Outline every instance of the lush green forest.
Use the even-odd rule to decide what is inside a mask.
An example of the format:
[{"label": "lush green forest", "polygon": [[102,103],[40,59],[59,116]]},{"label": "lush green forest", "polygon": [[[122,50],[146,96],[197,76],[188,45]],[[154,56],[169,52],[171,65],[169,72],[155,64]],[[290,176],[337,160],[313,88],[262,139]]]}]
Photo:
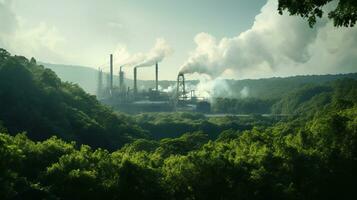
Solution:
[{"label": "lush green forest", "polygon": [[114,150],[119,147],[135,138],[140,138],[145,137],[145,132],[130,121],[129,117],[114,113],[109,109],[98,102],[95,96],[90,95],[85,92],[77,85],[61,81],[54,72],[37,64],[34,58],[29,60],[20,56],[12,56],[6,51],[0,48],[0,120],[6,127],[9,133],[14,134],[19,132],[26,131],[30,139],[41,140],[48,138],[54,134],[68,141],[74,140],[80,144],[86,144],[96,147],[102,147]]},{"label": "lush green forest", "polygon": [[[315,111],[329,103],[334,99],[341,95],[341,91],[346,92],[346,98],[351,99],[356,98],[356,94],[355,83],[357,79],[354,73],[344,76],[340,76],[340,79],[335,79],[339,76],[315,76],[315,82],[312,82],[308,77],[293,78],[289,78],[285,80],[279,80],[269,85],[270,80],[266,82],[272,89],[261,92],[262,96],[256,95],[256,97],[244,98],[215,98],[212,105],[213,112],[221,113],[244,114],[267,114],[271,113],[276,114],[298,114],[302,112],[308,112],[308,109]],[[256,88],[262,87],[266,87],[256,85]],[[280,85],[284,83],[282,87]]]},{"label": "lush green forest", "polygon": [[[247,98],[246,103],[257,109],[256,104],[264,104],[273,113],[290,114],[286,117],[279,118],[254,115],[247,117],[230,116],[215,118],[208,118],[201,114],[187,113],[147,113],[131,116],[116,113],[99,103],[94,96],[89,95],[76,85],[61,81],[54,72],[37,64],[33,58],[29,60],[20,56],[12,56],[4,50],[0,50],[0,199],[352,199],[357,195],[354,185],[357,174],[357,81],[353,79],[345,79],[302,85],[272,101],[266,102],[262,100],[251,101]],[[226,99],[220,99],[225,103]]]}]

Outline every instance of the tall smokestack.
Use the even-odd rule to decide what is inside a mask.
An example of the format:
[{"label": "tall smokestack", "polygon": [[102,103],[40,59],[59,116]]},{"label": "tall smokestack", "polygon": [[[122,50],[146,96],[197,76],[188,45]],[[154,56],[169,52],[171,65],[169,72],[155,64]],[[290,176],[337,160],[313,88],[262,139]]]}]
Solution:
[{"label": "tall smokestack", "polygon": [[156,85],[156,90],[158,93],[158,64],[156,61],[155,71],[156,83],[155,87]]},{"label": "tall smokestack", "polygon": [[186,94],[185,85],[185,78],[183,73],[179,73],[177,79],[177,96],[179,100],[181,99],[185,99],[187,98]]},{"label": "tall smokestack", "polygon": [[113,88],[113,54],[110,54],[110,90],[114,89]]},{"label": "tall smokestack", "polygon": [[138,93],[137,92],[137,67],[134,67],[134,94]]},{"label": "tall smokestack", "polygon": [[122,92],[124,89],[124,72],[122,70],[122,66],[120,66],[119,77],[119,90]]}]

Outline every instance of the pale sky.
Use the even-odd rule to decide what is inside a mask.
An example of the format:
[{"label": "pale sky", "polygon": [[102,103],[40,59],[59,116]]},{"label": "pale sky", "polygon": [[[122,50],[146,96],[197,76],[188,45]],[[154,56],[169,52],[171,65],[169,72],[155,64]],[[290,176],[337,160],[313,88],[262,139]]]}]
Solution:
[{"label": "pale sky", "polygon": [[[334,66],[309,71],[302,67],[280,69],[276,66],[284,64],[299,66],[311,62],[308,66],[315,65],[314,60],[318,60],[325,56],[332,57],[326,54],[316,55],[310,52],[315,48],[323,48],[325,41],[319,38],[331,37],[335,39],[357,36],[355,28],[344,32],[343,36],[324,35],[324,27],[312,31],[303,20],[293,19],[288,23],[298,27],[297,31],[302,30],[301,38],[305,38],[305,32],[313,38],[302,48],[298,40],[291,42],[291,46],[297,49],[299,56],[288,54],[296,49],[288,49],[283,52],[277,52],[273,55],[285,54],[279,57],[266,56],[270,46],[275,47],[271,50],[283,49],[278,44],[289,39],[291,33],[279,36],[280,32],[288,31],[290,27],[281,27],[288,22],[279,22],[286,16],[275,16],[277,7],[273,3],[269,6],[266,0],[59,0],[0,0],[0,45],[7,49],[12,53],[33,57],[41,61],[62,64],[82,65],[96,68],[101,67],[107,69],[110,53],[117,52],[124,49],[126,55],[132,55],[141,52],[145,54],[151,50],[158,38],[163,39],[172,49],[172,53],[166,57],[160,65],[160,79],[175,79],[180,68],[184,64],[198,66],[202,68],[212,67],[214,72],[210,69],[202,71],[211,70],[209,74],[216,76],[225,76],[236,79],[261,77],[277,75],[289,75],[309,73],[325,73],[348,72],[356,71],[356,67],[352,66],[356,62],[357,51],[352,45],[345,48],[351,48],[347,60],[343,60],[338,63],[350,63],[345,68],[339,69]],[[153,79],[153,69],[141,69],[140,79]],[[236,55],[250,54],[243,56],[233,56],[227,58],[226,54],[232,52]],[[330,43],[331,50],[341,48]],[[308,53],[308,61],[299,58]],[[278,63],[276,59],[293,61]],[[121,55],[116,55],[115,60],[120,60]],[[265,37],[270,35],[278,37]],[[215,67],[221,67],[218,71]],[[223,66],[226,70],[220,70]],[[353,39],[352,44],[357,41]],[[266,24],[270,25],[267,29]]]},{"label": "pale sky", "polygon": [[60,55],[41,55],[41,53],[35,53],[36,59],[46,62],[50,62],[90,66],[96,68],[107,62],[109,53],[114,51],[118,45],[125,45],[130,53],[146,52],[154,45],[156,38],[164,38],[174,51],[170,56],[166,58],[160,66],[161,77],[168,79],[175,79],[180,66],[188,56],[188,52],[194,49],[193,37],[200,32],[209,32],[219,37],[236,35],[250,27],[254,21],[254,17],[265,3],[264,0],[182,0],[176,1],[170,0],[56,0],[12,0],[12,11],[22,20],[26,27],[31,28],[41,26],[41,24],[52,31],[51,36],[58,39],[57,46]]}]

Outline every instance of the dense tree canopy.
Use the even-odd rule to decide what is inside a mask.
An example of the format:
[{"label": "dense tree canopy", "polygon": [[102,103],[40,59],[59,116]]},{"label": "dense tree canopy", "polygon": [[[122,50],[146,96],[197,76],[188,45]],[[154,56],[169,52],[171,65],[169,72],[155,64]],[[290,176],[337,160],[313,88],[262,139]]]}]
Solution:
[{"label": "dense tree canopy", "polygon": [[328,18],[332,19],[335,26],[353,27],[357,20],[357,0],[279,0],[279,5],[278,10],[281,15],[285,9],[292,15],[298,15],[302,17],[307,19],[311,28],[316,22],[317,18],[321,18],[324,13],[324,9],[323,9],[325,5],[331,2],[336,3],[336,8],[328,13]]},{"label": "dense tree canopy", "polygon": [[356,152],[357,138],[357,108],[355,104],[342,109],[328,108],[327,112],[318,114],[306,121],[298,118],[289,122],[283,122],[267,128],[254,128],[243,132],[225,131],[216,141],[208,140],[207,135],[200,133],[186,134],[178,138],[164,139],[160,141],[138,140],[112,153],[102,149],[93,150],[91,147],[83,145],[79,147],[73,143],[68,143],[54,137],[42,142],[33,142],[23,134],[12,136],[0,133],[0,199],[11,199],[15,197],[19,199],[138,199],[350,199],[356,196],[354,182],[356,178],[357,156]]},{"label": "dense tree canopy", "polygon": [[95,97],[85,93],[79,86],[66,82],[61,82],[54,72],[39,65],[37,65],[34,59],[29,60],[20,56],[12,56],[6,51],[0,48],[0,120],[7,129],[9,133],[14,134],[19,132],[26,131],[31,139],[38,140],[46,139],[53,135],[57,135],[64,139],[69,141],[73,140],[83,144],[88,144],[94,147],[104,147],[110,149],[115,149],[132,140],[132,138],[145,137],[143,130],[138,127],[127,116],[115,114],[112,110],[100,104]]},{"label": "dense tree canopy", "polygon": [[[357,195],[354,185],[357,176],[357,80],[346,79],[320,84],[310,84],[301,86],[274,101],[272,108],[274,112],[291,114],[286,118],[267,118],[257,115],[242,118],[233,116],[214,118],[208,118],[201,114],[185,113],[145,113],[130,117],[113,113],[110,109],[100,105],[94,97],[87,94],[76,85],[61,82],[53,72],[35,64],[35,59],[28,60],[22,57],[13,56],[0,49],[0,199],[94,199],[240,199],[244,200],[279,199],[312,199],[354,199]],[[223,100],[225,106],[229,103],[241,105],[233,100]]]}]

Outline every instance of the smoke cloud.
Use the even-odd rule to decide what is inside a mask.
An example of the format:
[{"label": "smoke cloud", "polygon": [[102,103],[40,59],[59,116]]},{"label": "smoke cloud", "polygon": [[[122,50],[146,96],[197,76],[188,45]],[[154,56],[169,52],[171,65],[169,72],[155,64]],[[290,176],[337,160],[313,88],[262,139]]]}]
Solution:
[{"label": "smoke cloud", "polygon": [[119,65],[126,67],[126,66],[141,67],[145,67],[154,65],[163,61],[165,58],[173,53],[173,51],[171,47],[166,41],[166,40],[162,38],[158,38],[154,46],[149,52],[145,53],[141,53],[141,52],[133,54],[130,54],[127,49],[126,46],[119,46],[117,50],[116,50],[114,54],[119,59],[115,61]]},{"label": "smoke cloud", "polygon": [[164,39],[160,38],[161,39],[157,39],[155,45],[149,52],[144,60],[135,67],[142,67],[151,66],[162,61],[164,58],[172,54],[173,50],[172,49]]},{"label": "smoke cloud", "polygon": [[243,98],[247,98],[249,95],[249,88],[246,86],[244,86],[242,90],[240,92],[240,97]]},{"label": "smoke cloud", "polygon": [[[235,78],[251,78],[275,76],[283,76],[296,74],[323,73],[331,73],[352,72],[356,71],[357,55],[357,27],[351,28],[335,28],[330,20],[323,18],[313,29],[309,28],[307,22],[299,17],[286,15],[282,16],[277,13],[277,0],[269,0],[255,19],[253,26],[248,30],[232,38],[225,38],[218,40],[213,36],[207,33],[198,33],[194,39],[197,48],[190,55],[188,59],[181,67],[180,72],[192,74],[192,73],[205,74],[210,75],[213,79],[228,74]],[[326,9],[335,5],[329,4]]]},{"label": "smoke cloud", "polygon": [[222,97],[231,98],[235,97],[236,96],[232,90],[231,89],[227,81],[227,80],[220,78],[212,79],[211,77],[207,76],[201,76],[199,80],[199,83],[196,85],[187,84],[187,91],[194,90],[197,97],[204,98],[210,101],[214,100],[214,98]]}]

